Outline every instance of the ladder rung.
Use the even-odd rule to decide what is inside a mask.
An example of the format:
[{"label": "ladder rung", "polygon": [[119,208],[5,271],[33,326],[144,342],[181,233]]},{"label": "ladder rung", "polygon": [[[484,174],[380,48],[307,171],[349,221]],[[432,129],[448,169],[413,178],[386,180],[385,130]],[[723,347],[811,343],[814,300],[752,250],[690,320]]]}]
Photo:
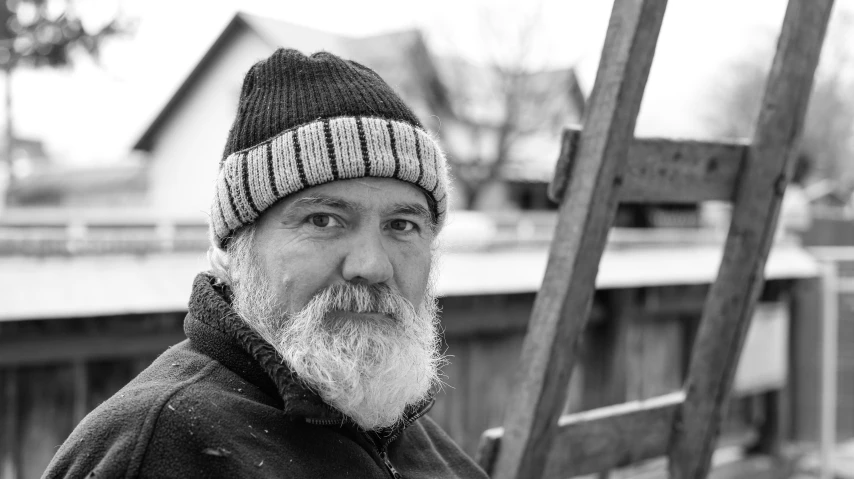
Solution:
[{"label": "ladder rung", "polygon": [[[642,203],[694,203],[711,200],[730,201],[733,197],[738,175],[748,147],[746,142],[729,143],[651,138],[636,138],[630,141],[626,168],[618,196],[621,202]],[[554,178],[549,188],[549,194],[554,201],[559,202],[565,192],[572,173],[572,167],[581,133],[579,127],[565,129]]]},{"label": "ladder rung", "polygon": [[[545,478],[562,478],[593,473],[630,464],[638,461],[666,455],[674,417],[685,398],[685,394],[681,391],[645,400],[626,403],[563,416],[559,419],[558,428],[545,469]],[[485,431],[479,444],[478,457],[481,466],[491,475],[504,429],[499,427]]]}]

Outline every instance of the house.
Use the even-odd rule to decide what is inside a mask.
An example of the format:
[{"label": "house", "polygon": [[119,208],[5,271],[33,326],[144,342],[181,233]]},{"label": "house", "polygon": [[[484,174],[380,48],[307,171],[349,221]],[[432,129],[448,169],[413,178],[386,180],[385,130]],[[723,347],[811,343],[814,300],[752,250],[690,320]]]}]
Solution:
[{"label": "house", "polygon": [[[167,217],[174,214],[205,214],[208,210],[222,149],[236,110],[242,79],[253,63],[268,56],[278,47],[290,47],[306,52],[326,50],[364,64],[374,69],[400,93],[420,118],[438,120],[448,113],[447,97],[420,32],[409,30],[363,38],[344,37],[276,20],[238,13],[228,24],[210,48],[139,138],[133,148],[147,153],[149,173],[147,206]],[[435,131],[435,125],[427,123],[426,127]]]},{"label": "house", "polygon": [[[466,63],[458,59],[436,58],[430,53],[420,31],[407,30],[360,38],[345,37],[277,20],[238,13],[231,21],[134,145],[134,149],[146,152],[149,158],[148,206],[165,214],[206,213],[223,145],[233,118],[243,76],[254,62],[269,55],[278,47],[292,47],[305,52],[327,50],[366,65],[377,71],[404,99],[447,149],[452,168],[478,162],[488,165],[495,161],[497,136],[503,126],[507,95],[502,94],[502,74],[495,69]],[[520,102],[514,126],[512,147],[480,204],[474,205],[482,209],[493,209],[542,207],[546,204],[545,186],[557,159],[561,126],[580,122],[584,101],[573,70],[520,74],[526,87],[516,92]]]}]

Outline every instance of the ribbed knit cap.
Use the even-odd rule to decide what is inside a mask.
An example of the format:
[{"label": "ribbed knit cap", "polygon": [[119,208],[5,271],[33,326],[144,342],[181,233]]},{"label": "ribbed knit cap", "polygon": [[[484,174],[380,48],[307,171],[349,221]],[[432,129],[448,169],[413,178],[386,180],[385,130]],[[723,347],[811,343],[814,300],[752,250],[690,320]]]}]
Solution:
[{"label": "ribbed knit cap", "polygon": [[409,182],[421,187],[431,198],[439,226],[444,222],[447,200],[447,165],[441,150],[413,113],[387,84],[372,69],[325,52],[306,55],[291,49],[279,49],[268,58],[255,64],[244,78],[236,117],[229,133],[222,157],[211,214],[211,240],[222,247],[235,230],[253,221],[275,202],[299,190],[336,180],[363,177],[387,177]]}]

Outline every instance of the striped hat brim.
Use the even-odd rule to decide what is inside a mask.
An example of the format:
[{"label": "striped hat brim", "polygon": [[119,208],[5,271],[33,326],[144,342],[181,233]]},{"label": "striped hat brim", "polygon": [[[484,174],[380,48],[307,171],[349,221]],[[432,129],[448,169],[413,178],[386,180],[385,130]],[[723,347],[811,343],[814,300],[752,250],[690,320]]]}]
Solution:
[{"label": "striped hat brim", "polygon": [[420,186],[433,200],[434,212],[439,228],[444,222],[447,206],[448,174],[446,160],[436,141],[424,131],[405,122],[362,116],[356,117],[338,117],[319,120],[288,130],[258,145],[230,154],[221,164],[211,211],[211,239],[222,248],[233,231],[256,220],[262,212],[281,199],[303,189],[338,180],[366,177],[394,178]]}]

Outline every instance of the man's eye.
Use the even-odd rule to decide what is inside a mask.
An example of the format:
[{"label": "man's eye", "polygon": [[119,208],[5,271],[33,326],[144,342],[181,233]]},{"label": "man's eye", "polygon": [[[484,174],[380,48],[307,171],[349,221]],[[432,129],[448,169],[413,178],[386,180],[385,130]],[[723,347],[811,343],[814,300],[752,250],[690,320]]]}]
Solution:
[{"label": "man's eye", "polygon": [[412,231],[416,227],[414,223],[410,221],[406,220],[399,219],[397,220],[393,220],[389,223],[390,228],[398,232],[407,232]]},{"label": "man's eye", "polygon": [[339,223],[331,215],[323,214],[315,214],[308,217],[308,222],[312,225],[319,228],[326,228],[331,226],[335,226]]}]

